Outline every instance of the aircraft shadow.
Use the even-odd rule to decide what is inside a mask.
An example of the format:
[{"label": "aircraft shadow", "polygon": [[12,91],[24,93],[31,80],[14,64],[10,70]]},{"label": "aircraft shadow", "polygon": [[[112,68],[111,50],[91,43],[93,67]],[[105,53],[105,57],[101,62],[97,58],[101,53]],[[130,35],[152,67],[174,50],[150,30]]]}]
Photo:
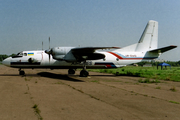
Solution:
[{"label": "aircraft shadow", "polygon": [[84,81],[72,78],[67,75],[56,74],[47,72],[39,72],[41,73],[33,74],[27,74],[23,76],[22,76],[18,74],[0,74],[0,76],[19,76],[23,77],[30,76],[36,77],[40,76],[50,78],[56,79],[69,81],[76,82],[84,82]]},{"label": "aircraft shadow", "polygon": [[0,76],[21,76],[18,74],[0,74]]},{"label": "aircraft shadow", "polygon": [[69,81],[78,82],[84,82],[84,81],[72,78],[67,75],[56,74],[47,72],[39,72],[41,73],[36,74],[41,76],[44,77],[56,79]]}]

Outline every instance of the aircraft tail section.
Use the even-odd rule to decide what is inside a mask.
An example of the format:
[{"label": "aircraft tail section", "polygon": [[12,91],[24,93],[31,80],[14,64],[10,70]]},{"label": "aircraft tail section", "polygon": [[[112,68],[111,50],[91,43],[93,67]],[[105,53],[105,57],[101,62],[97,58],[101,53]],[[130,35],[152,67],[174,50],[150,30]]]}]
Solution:
[{"label": "aircraft tail section", "polygon": [[125,52],[123,51],[128,52],[138,52],[149,51],[155,49],[157,49],[158,43],[158,22],[153,20],[150,20],[147,24],[143,32],[143,33],[140,38],[138,42],[139,43],[132,44],[134,45],[127,46],[120,49],[114,51]]},{"label": "aircraft tail section", "polygon": [[136,52],[145,51],[154,50],[152,49],[157,49],[158,43],[158,22],[156,21],[150,20],[147,24],[141,37],[137,45],[135,50]]},{"label": "aircraft tail section", "polygon": [[144,30],[143,34],[142,34],[140,39],[137,45],[135,50],[136,52],[145,51],[156,49],[157,49],[158,43],[158,22],[151,20],[147,23],[145,30],[144,28]]}]

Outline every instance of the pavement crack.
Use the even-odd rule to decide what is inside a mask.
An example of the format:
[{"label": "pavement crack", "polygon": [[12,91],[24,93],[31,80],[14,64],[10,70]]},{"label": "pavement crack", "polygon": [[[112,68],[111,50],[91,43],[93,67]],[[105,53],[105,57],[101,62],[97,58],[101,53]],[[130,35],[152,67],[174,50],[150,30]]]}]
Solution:
[{"label": "pavement crack", "polygon": [[[41,111],[38,106],[39,105],[35,104],[35,101],[34,103],[33,98],[30,92],[30,88],[28,84],[27,85],[26,83],[27,90],[28,91],[23,94],[28,94],[29,96],[29,98],[32,103],[33,104],[34,104],[32,108],[34,109],[34,112],[38,119],[39,120],[43,120],[43,118],[40,113],[41,113]],[[25,83],[29,82],[25,80],[27,82]]]},{"label": "pavement crack", "polygon": [[149,96],[149,95],[136,92],[127,90],[122,88],[117,87],[110,85],[109,85],[99,82],[99,84],[104,85],[110,87],[115,88],[128,92],[132,94],[139,95],[146,97],[157,99],[171,103],[174,103],[179,104],[179,103],[174,101],[174,102],[169,101],[171,100],[165,100],[167,99],[160,98],[153,96]]},{"label": "pavement crack", "polygon": [[[120,110],[122,109],[120,108],[119,107],[114,105],[99,98],[92,95],[93,94],[85,93],[85,92],[70,85],[63,82],[60,83],[63,84],[73,89],[74,90],[75,90],[83,94],[88,96],[93,99],[97,100],[104,103],[114,107]],[[136,117],[140,120],[142,119],[140,118],[136,115],[132,113],[128,113]],[[99,84],[99,83],[98,82],[98,84]],[[128,111],[127,110],[127,112],[128,112]]]}]

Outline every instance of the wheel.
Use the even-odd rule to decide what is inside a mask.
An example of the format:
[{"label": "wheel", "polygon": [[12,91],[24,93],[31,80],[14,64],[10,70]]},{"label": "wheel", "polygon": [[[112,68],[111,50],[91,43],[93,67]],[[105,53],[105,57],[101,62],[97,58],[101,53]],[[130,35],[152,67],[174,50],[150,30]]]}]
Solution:
[{"label": "wheel", "polygon": [[19,73],[19,75],[25,75],[25,72],[22,70],[20,70]]},{"label": "wheel", "polygon": [[89,72],[85,70],[82,70],[80,73],[80,77],[87,77],[89,74]]},{"label": "wheel", "polygon": [[75,70],[73,69],[69,69],[68,72],[68,74],[75,74]]}]

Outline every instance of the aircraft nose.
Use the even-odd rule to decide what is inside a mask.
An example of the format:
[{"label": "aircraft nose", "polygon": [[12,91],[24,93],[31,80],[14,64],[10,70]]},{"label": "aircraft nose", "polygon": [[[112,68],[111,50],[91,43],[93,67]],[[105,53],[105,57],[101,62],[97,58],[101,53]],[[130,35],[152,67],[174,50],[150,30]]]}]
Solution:
[{"label": "aircraft nose", "polygon": [[4,60],[2,62],[3,65],[10,66],[10,64],[12,57],[9,57]]}]

